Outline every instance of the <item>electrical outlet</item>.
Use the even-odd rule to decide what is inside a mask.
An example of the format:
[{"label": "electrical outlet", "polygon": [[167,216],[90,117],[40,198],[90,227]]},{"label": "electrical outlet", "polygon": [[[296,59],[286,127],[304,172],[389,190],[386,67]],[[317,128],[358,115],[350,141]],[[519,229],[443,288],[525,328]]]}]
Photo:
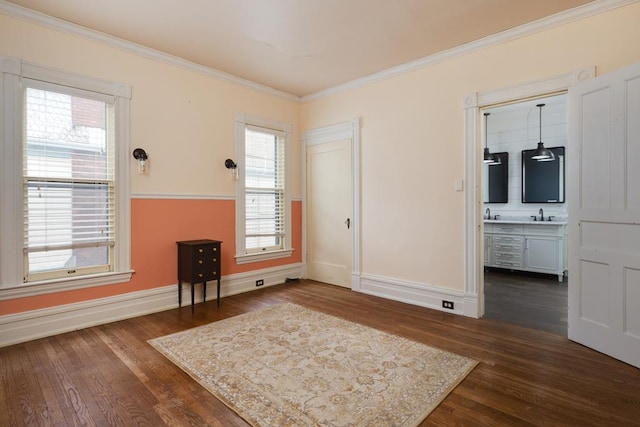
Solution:
[{"label": "electrical outlet", "polygon": [[442,307],[444,308],[453,310],[454,308],[454,304],[452,301],[448,301],[444,300],[442,302]]},{"label": "electrical outlet", "polygon": [[264,284],[264,280],[262,279],[258,280],[256,280],[256,287],[263,286]]}]

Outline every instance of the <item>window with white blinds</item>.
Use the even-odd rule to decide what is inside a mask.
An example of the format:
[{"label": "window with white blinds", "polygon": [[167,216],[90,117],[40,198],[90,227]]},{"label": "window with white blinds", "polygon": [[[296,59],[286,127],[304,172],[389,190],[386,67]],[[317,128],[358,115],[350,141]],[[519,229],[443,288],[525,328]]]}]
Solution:
[{"label": "window with white blinds", "polygon": [[245,248],[247,252],[274,250],[283,248],[283,239],[285,232],[285,173],[284,134],[267,129],[247,126],[245,134]]},{"label": "window with white blinds", "polygon": [[16,298],[128,282],[131,278],[131,221],[129,180],[133,161],[129,150],[131,86],[123,83],[105,81],[0,55],[0,149],[0,290]]},{"label": "window with white blinds", "polygon": [[291,256],[292,251],[291,244],[291,200],[288,186],[290,171],[290,143],[291,125],[251,116],[243,113],[236,113],[236,149],[238,160],[238,184],[236,190],[236,262],[240,264],[244,263]]},{"label": "window with white blinds", "polygon": [[25,79],[23,131],[23,185],[24,281],[28,282],[102,272],[113,271],[113,251],[115,244],[115,194],[114,97]]}]

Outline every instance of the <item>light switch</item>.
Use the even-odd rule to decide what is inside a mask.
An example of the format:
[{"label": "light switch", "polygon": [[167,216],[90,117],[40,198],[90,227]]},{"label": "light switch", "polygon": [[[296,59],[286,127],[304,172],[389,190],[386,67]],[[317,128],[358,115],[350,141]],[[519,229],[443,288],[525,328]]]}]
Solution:
[{"label": "light switch", "polygon": [[460,179],[455,181],[455,190],[458,191],[463,191],[463,180]]}]

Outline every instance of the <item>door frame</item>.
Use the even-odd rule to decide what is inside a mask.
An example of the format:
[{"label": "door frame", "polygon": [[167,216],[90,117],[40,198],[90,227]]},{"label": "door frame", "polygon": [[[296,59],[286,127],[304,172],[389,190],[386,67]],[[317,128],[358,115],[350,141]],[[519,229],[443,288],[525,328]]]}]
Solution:
[{"label": "door frame", "polygon": [[[464,147],[466,192],[464,198],[464,316],[479,318],[484,315],[484,303],[483,254],[484,247],[482,213],[482,179],[480,173],[480,152],[482,147],[480,110],[489,106],[568,91],[571,86],[595,78],[596,66],[592,66],[579,69],[573,72],[519,85],[486,92],[474,93],[467,95],[464,100]],[[567,163],[576,159],[567,158]]]},{"label": "door frame", "polygon": [[352,190],[352,255],[351,278],[351,290],[360,290],[361,261],[361,229],[360,158],[360,118],[356,118],[350,121],[328,126],[308,130],[303,133],[301,140],[301,165],[302,187],[302,243],[303,277],[307,277],[307,214],[306,210],[307,190],[307,146],[321,144],[346,139],[351,140],[351,153],[352,163],[351,168]]}]

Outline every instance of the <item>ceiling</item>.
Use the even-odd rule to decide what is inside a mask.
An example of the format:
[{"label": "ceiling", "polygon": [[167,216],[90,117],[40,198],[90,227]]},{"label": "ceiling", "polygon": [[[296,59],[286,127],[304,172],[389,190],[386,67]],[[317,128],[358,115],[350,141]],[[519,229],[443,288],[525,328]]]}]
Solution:
[{"label": "ceiling", "polygon": [[449,49],[588,3],[593,0],[90,0],[10,0],[15,4],[166,53],[294,95],[305,96]]}]

